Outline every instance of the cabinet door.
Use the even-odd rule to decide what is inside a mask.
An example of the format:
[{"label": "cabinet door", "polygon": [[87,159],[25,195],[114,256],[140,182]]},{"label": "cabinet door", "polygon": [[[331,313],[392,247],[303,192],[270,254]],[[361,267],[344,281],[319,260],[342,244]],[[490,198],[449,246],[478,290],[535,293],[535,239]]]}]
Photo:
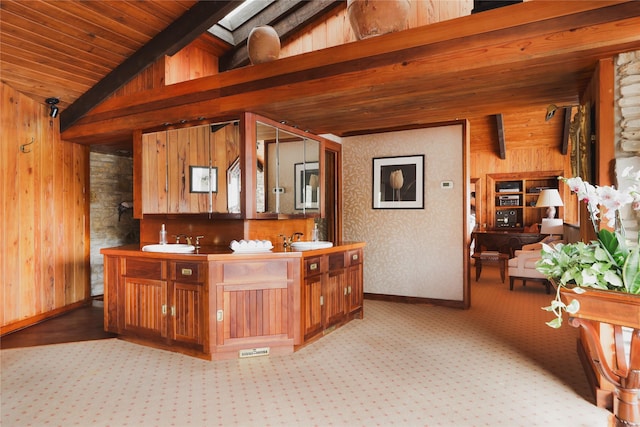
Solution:
[{"label": "cabinet door", "polygon": [[349,313],[357,310],[363,306],[363,291],[362,287],[363,283],[363,275],[362,264],[348,268],[347,293],[347,312]]},{"label": "cabinet door", "polygon": [[345,270],[343,269],[331,271],[326,274],[323,286],[323,295],[324,327],[327,328],[342,321],[344,317],[345,297]]},{"label": "cabinet door", "polygon": [[322,331],[323,327],[323,318],[322,314],[323,308],[322,281],[323,275],[317,275],[305,278],[302,299],[303,297],[303,303],[304,323],[303,328],[304,340],[307,340]]},{"label": "cabinet door", "polygon": [[168,205],[167,156],[167,132],[155,132],[142,135],[142,161],[141,182],[142,210],[143,214],[163,213],[167,213]]},{"label": "cabinet door", "polygon": [[168,213],[204,213],[209,212],[212,194],[208,192],[210,185],[213,191],[217,191],[218,177],[209,169],[210,163],[210,151],[209,126],[199,126],[195,127],[168,131],[168,168]]},{"label": "cabinet door", "polygon": [[127,277],[124,281],[124,329],[138,335],[150,337],[165,337],[167,334],[167,321],[166,317],[168,308],[166,304],[167,296],[167,281],[155,280]]},{"label": "cabinet door", "polygon": [[202,344],[204,335],[204,317],[203,313],[204,305],[204,299],[203,284],[199,283],[193,284],[174,282],[172,288],[170,307],[172,323],[170,338],[175,341],[198,344]]}]

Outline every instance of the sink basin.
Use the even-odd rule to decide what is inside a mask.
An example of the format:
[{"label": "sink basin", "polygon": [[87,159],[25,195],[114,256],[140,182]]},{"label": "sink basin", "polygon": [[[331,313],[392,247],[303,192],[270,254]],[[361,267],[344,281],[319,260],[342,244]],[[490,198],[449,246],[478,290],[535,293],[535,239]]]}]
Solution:
[{"label": "sink basin", "polygon": [[297,242],[292,242],[291,245],[292,249],[301,251],[310,250],[329,248],[333,246],[333,243],[329,241],[301,241]]},{"label": "sink basin", "polygon": [[193,253],[195,250],[195,246],[186,244],[153,244],[149,245],[145,245],[142,249],[142,251],[150,252],[171,253]]}]

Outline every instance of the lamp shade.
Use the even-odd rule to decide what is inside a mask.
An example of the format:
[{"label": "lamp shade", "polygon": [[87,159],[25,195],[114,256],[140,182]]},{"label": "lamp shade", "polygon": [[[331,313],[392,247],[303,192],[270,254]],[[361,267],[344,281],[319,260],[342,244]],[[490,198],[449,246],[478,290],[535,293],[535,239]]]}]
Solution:
[{"label": "lamp shade", "polygon": [[554,234],[558,234],[562,235],[564,233],[563,226],[563,219],[558,219],[554,218],[552,219],[548,218],[544,218],[542,221],[540,231],[541,234],[548,234],[552,235]]},{"label": "lamp shade", "polygon": [[536,203],[536,207],[550,207],[563,206],[562,200],[557,189],[546,189],[541,191]]}]

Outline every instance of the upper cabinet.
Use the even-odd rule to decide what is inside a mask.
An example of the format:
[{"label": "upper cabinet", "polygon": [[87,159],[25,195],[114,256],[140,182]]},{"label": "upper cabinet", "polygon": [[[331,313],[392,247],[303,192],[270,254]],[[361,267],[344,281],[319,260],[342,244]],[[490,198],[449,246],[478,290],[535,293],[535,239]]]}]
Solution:
[{"label": "upper cabinet", "polygon": [[141,206],[141,214],[213,214],[236,218],[258,219],[262,218],[315,217],[323,216],[325,190],[324,152],[327,142],[323,138],[251,113],[244,113],[239,120],[142,133],[135,155],[135,176],[139,183],[135,199]]},{"label": "upper cabinet", "polygon": [[295,216],[321,216],[323,201],[323,184],[325,175],[321,167],[323,163],[323,141],[320,137],[256,115],[248,114],[246,126],[247,144],[247,161],[246,166],[248,187],[253,190],[247,196],[246,218],[279,218]]},{"label": "upper cabinet", "polygon": [[281,129],[261,121],[256,121],[256,213],[263,213],[293,215],[311,213],[319,213],[320,209],[320,145],[319,141]]},{"label": "upper cabinet", "polygon": [[177,129],[172,129],[142,134],[141,153],[141,192],[142,214],[193,213],[240,213],[240,163],[241,146],[239,120]]}]

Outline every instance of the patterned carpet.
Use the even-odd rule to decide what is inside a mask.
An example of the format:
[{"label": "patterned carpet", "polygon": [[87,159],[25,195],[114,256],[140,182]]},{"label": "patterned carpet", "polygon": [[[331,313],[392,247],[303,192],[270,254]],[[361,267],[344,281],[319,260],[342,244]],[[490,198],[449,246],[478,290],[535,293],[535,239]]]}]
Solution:
[{"label": "patterned carpet", "polygon": [[496,268],[485,267],[480,281],[472,283],[472,309],[464,310],[366,300],[364,320],[356,320],[292,355],[210,362],[112,339],[1,351],[1,418],[3,426],[399,426],[526,426],[599,427],[608,425],[609,412],[595,407],[574,348],[577,331],[567,326],[555,331],[543,325],[550,315],[539,309],[551,299],[542,286],[517,286],[512,293],[500,282]]}]

